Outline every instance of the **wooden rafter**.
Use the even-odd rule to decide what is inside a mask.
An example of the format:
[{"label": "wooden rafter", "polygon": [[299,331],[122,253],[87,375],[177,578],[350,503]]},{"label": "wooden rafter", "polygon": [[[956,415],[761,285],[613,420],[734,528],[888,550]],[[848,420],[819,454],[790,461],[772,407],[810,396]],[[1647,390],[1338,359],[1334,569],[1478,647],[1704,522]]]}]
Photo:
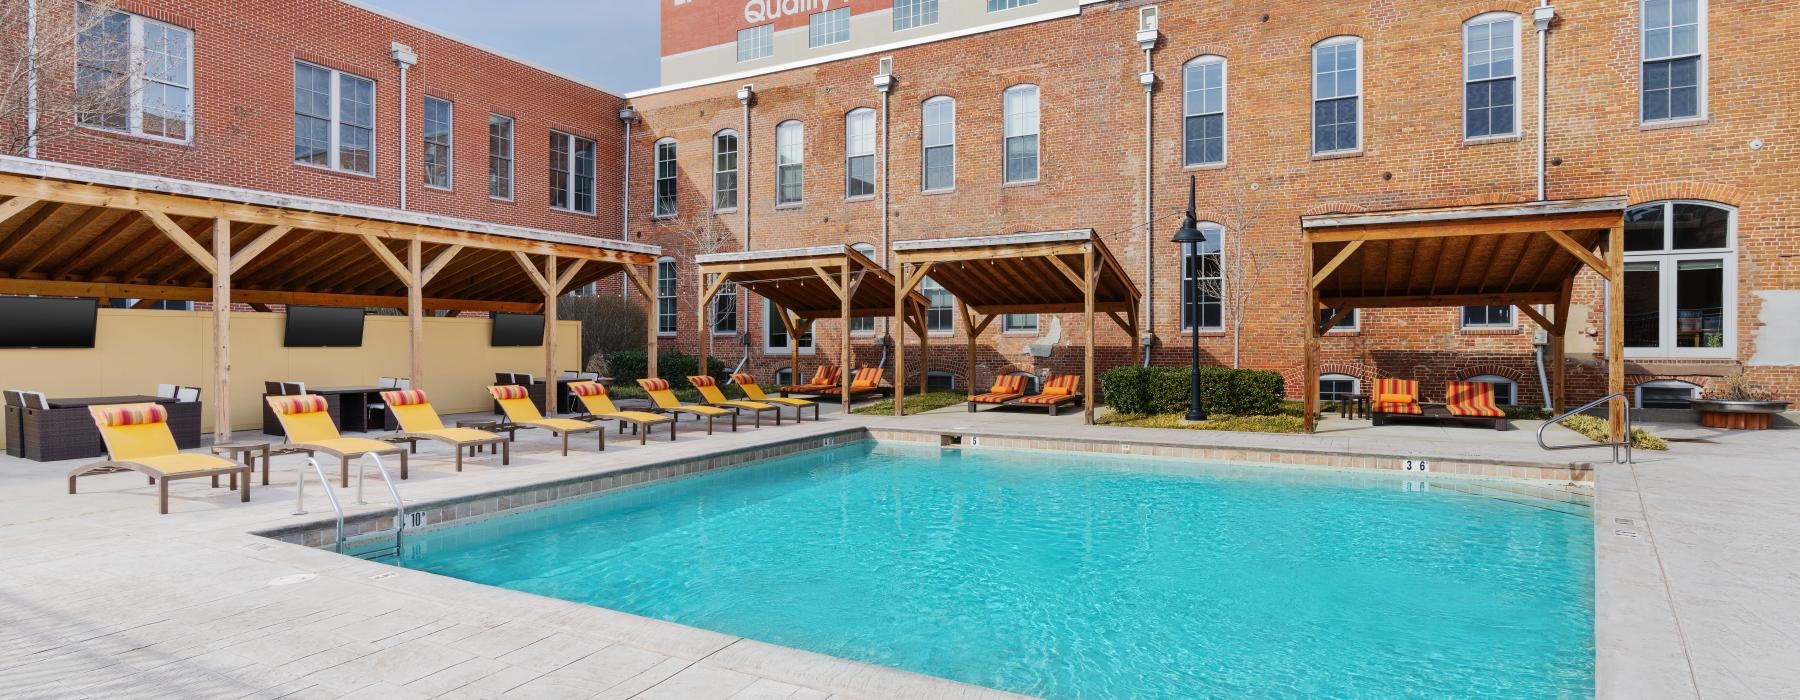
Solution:
[{"label": "wooden rafter", "polygon": [[459,245],[451,245],[446,247],[435,256],[423,269],[420,276],[420,286],[428,285],[438,274],[442,272],[465,246]]},{"label": "wooden rafter", "polygon": [[290,226],[273,226],[259,234],[256,238],[233,254],[231,260],[231,266],[234,273],[242,270],[259,255],[266,251],[294,229]]},{"label": "wooden rafter", "polygon": [[212,255],[183,229],[175,224],[167,215],[160,211],[144,211],[143,215],[168,239],[210,274],[214,274],[216,270]]},{"label": "wooden rafter", "polygon": [[1563,231],[1557,230],[1550,230],[1544,232],[1549,238],[1578,259],[1604,277],[1610,277],[1609,266],[1590,250],[1576,242]]}]

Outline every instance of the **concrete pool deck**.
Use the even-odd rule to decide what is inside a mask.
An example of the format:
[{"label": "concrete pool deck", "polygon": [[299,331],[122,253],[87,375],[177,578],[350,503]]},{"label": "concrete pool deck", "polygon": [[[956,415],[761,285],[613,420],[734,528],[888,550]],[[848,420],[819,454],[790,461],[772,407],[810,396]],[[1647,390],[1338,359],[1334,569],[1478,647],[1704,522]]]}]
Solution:
[{"label": "concrete pool deck", "polygon": [[[1002,693],[614,612],[376,564],[248,534],[330,514],[316,483],[308,486],[309,516],[292,516],[295,457],[277,458],[272,486],[255,486],[251,504],[196,482],[175,482],[169,516],[156,515],[155,490],[134,473],[83,478],[79,495],[65,494],[68,464],[0,460],[0,693],[3,697],[742,697],[1009,697]],[[1793,466],[1800,430],[1729,434],[1670,425],[1663,434],[1705,440],[1676,443],[1669,453],[1639,452],[1636,466],[1596,465],[1597,682],[1603,697],[1800,696],[1800,529],[1800,474]],[[484,455],[455,474],[442,447],[423,446],[401,491],[410,503],[462,497],[673,460],[692,460],[783,439],[865,428],[1234,447],[1392,455],[1397,444],[1423,457],[1561,462],[1605,459],[1606,450],[1542,453],[1526,429],[1504,432],[1416,424],[1371,429],[1366,421],[1327,420],[1318,436],[1270,435],[1081,426],[1078,412],[1062,416],[992,411],[971,415],[959,407],[903,419],[826,414],[823,421],[706,436],[690,429],[678,443],[610,440],[603,456],[579,450],[562,459],[550,437],[522,433],[509,468]],[[371,487],[365,512],[384,511],[385,492]],[[1561,442],[1582,439],[1557,428]]]}]

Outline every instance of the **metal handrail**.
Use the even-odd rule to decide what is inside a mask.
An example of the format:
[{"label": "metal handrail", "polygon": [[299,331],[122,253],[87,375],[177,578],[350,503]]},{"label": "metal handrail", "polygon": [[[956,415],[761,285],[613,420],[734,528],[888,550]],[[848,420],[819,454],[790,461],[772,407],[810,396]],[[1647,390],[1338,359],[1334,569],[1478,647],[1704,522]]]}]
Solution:
[{"label": "metal handrail", "polygon": [[336,537],[334,543],[334,551],[341,553],[344,540],[344,512],[339,501],[330,487],[328,478],[315,458],[309,457],[301,467],[297,468],[295,509],[292,515],[303,515],[307,513],[304,506],[304,488],[306,481],[306,472],[305,465],[310,465],[313,471],[318,477],[336,516]]},{"label": "metal handrail", "polygon": [[1537,442],[1542,449],[1549,450],[1575,449],[1593,447],[1611,447],[1613,451],[1613,463],[1621,463],[1619,459],[1619,449],[1624,448],[1624,463],[1632,463],[1632,425],[1629,407],[1624,410],[1624,442],[1605,442],[1589,444],[1563,445],[1552,446],[1545,442],[1544,433],[1550,427],[1569,417],[1579,414],[1615,399],[1627,399],[1623,392],[1614,392],[1594,401],[1550,419],[1539,426],[1536,434]]},{"label": "metal handrail", "polygon": [[[373,460],[378,473],[386,485],[393,503],[396,509],[396,522],[395,547],[397,553],[400,549],[403,533],[406,527],[407,515],[403,501],[398,492],[397,488],[378,455],[373,453],[364,453],[364,458]],[[358,470],[357,491],[357,505],[368,505],[363,497],[367,469],[362,468]]]}]

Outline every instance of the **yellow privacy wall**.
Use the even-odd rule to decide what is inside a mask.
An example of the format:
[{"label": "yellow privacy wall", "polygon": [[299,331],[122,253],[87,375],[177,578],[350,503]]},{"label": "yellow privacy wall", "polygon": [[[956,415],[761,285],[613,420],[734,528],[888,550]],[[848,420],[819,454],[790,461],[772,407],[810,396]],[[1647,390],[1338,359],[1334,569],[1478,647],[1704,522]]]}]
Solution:
[{"label": "yellow privacy wall", "polygon": [[[51,398],[154,394],[158,383],[201,387],[201,402],[210,404],[214,354],[210,312],[101,309],[95,349],[0,349],[0,388],[41,391]],[[231,315],[231,400],[233,430],[260,430],[263,381],[301,381],[312,387],[375,385],[381,376],[406,376],[409,371],[407,318],[400,316],[366,316],[363,343],[359,348],[284,348],[285,314],[244,312]],[[486,390],[497,371],[529,372],[541,378],[545,368],[543,347],[491,347],[489,318],[425,318],[424,322],[426,387],[434,406],[442,413],[487,411],[491,407]],[[578,321],[559,321],[559,369],[578,369],[580,326]],[[204,432],[213,429],[211,407],[203,410]]]}]

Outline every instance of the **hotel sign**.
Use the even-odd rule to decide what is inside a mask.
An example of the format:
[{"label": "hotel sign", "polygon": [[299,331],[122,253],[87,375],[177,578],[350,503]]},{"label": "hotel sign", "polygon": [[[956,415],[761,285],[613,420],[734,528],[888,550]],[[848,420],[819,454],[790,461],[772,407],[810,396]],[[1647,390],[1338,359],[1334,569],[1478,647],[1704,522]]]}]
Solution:
[{"label": "hotel sign", "polygon": [[[758,25],[774,21],[782,17],[813,13],[831,9],[832,0],[748,0],[744,7],[744,18],[750,25]],[[848,5],[851,0],[841,0],[840,5]]]}]

